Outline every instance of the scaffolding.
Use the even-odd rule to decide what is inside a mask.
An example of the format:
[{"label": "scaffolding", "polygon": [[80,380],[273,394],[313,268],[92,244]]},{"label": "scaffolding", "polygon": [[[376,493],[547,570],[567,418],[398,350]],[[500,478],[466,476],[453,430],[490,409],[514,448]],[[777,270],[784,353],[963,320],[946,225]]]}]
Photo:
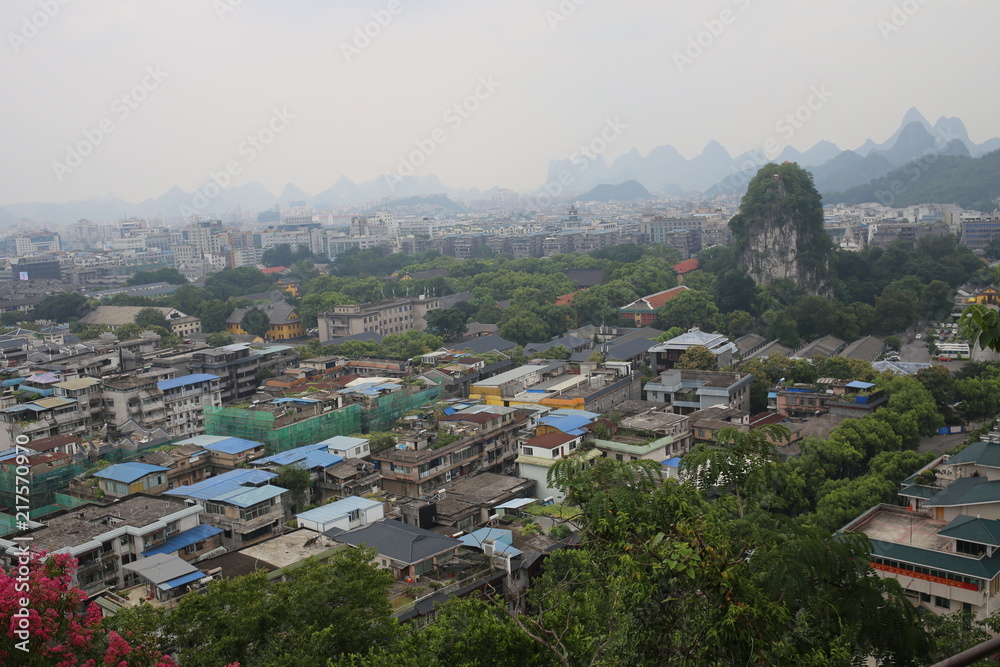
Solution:
[{"label": "scaffolding", "polygon": [[390,430],[398,419],[409,412],[420,408],[439,399],[443,393],[443,387],[439,386],[411,394],[403,392],[396,392],[374,399],[363,413],[363,424],[365,432]]},{"label": "scaffolding", "polygon": [[319,414],[282,426],[276,426],[276,415],[270,411],[208,406],[204,406],[206,435],[238,437],[263,443],[267,454],[272,455],[297,447],[318,442],[336,435],[348,435],[362,431],[362,408],[356,404]]}]

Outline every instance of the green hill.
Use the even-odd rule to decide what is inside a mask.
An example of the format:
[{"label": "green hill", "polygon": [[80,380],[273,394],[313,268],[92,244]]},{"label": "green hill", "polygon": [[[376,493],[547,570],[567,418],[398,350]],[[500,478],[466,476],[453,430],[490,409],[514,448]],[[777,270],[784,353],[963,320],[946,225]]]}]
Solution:
[{"label": "green hill", "polygon": [[1000,193],[1000,149],[977,158],[958,155],[930,155],[896,169],[866,185],[853,187],[842,192],[824,195],[825,203],[858,204],[868,202],[878,202],[888,206],[899,207],[929,203],[954,203],[966,208],[989,212],[995,211]]}]

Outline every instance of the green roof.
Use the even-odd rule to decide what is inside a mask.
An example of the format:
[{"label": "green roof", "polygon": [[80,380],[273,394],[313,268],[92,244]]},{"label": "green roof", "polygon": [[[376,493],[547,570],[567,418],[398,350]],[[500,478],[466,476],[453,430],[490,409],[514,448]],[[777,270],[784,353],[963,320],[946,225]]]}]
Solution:
[{"label": "green roof", "polygon": [[606,449],[638,456],[644,456],[657,449],[671,444],[675,441],[671,435],[663,438],[657,439],[643,445],[638,445],[605,440],[594,440],[595,447],[599,449]]},{"label": "green roof", "polygon": [[959,515],[944,528],[938,531],[938,535],[959,540],[996,547],[1000,545],[1000,521],[978,518],[965,515]]},{"label": "green roof", "polygon": [[961,451],[950,457],[948,461],[940,465],[947,466],[965,464],[975,464],[990,467],[1000,468],[1000,444],[978,442],[969,445]]},{"label": "green roof", "polygon": [[931,487],[915,485],[911,485],[903,488],[898,494],[905,497],[913,497],[925,499],[930,499],[939,493],[940,489]]},{"label": "green roof", "polygon": [[943,507],[995,503],[1000,502],[1000,480],[991,481],[984,477],[971,477],[955,480],[945,489],[925,503],[925,507]]},{"label": "green roof", "polygon": [[873,548],[872,554],[890,559],[981,579],[990,580],[1000,572],[1000,552],[993,556],[979,559],[879,540],[871,540]]}]

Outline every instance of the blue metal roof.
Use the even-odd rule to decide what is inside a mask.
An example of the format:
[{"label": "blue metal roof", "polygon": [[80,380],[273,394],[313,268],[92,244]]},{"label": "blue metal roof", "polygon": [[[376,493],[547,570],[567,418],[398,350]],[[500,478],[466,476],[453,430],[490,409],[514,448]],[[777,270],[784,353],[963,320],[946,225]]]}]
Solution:
[{"label": "blue metal roof", "polygon": [[164,591],[173,589],[182,585],[196,581],[206,577],[207,575],[200,571],[196,571],[176,578],[157,585],[159,589]]},{"label": "blue metal roof", "polygon": [[183,376],[158,382],[157,383],[158,388],[164,391],[184,386],[192,385],[219,378],[218,376],[207,374],[190,374]]},{"label": "blue metal roof", "polygon": [[875,386],[873,383],[864,382],[860,381],[853,381],[845,385],[847,388],[863,390],[869,389]]},{"label": "blue metal roof", "polygon": [[379,506],[382,502],[355,496],[350,497],[297,514],[296,518],[315,522],[321,524],[339,518],[356,510],[366,510]]},{"label": "blue metal roof", "polygon": [[301,446],[284,452],[254,460],[251,465],[259,466],[265,464],[288,465],[304,459],[307,454],[319,450],[325,450],[327,446],[323,443],[318,443]]},{"label": "blue metal roof", "polygon": [[661,462],[661,465],[670,466],[675,468],[680,466],[681,460],[679,457],[673,457],[665,460]]},{"label": "blue metal roof", "polygon": [[183,486],[166,491],[164,495],[181,496],[204,500],[211,499],[221,494],[244,486],[248,484],[260,484],[278,477],[275,473],[266,470],[246,469],[236,469],[204,480],[194,485]]},{"label": "blue metal roof", "polygon": [[315,399],[297,398],[293,398],[287,397],[285,398],[279,398],[270,402],[273,404],[284,404],[288,403],[305,404],[310,404],[320,402]]},{"label": "blue metal roof", "polygon": [[148,475],[158,472],[164,472],[169,470],[169,468],[149,464],[134,462],[115,464],[94,474],[95,477],[101,478],[123,483],[132,483]]},{"label": "blue metal roof", "polygon": [[210,500],[234,505],[243,508],[249,507],[281,495],[288,490],[268,484],[260,487],[239,487],[212,497]]},{"label": "blue metal roof", "polygon": [[177,534],[168,539],[162,544],[142,552],[143,557],[164,553],[169,554],[208,538],[212,536],[223,532],[223,530],[214,526],[206,525],[200,525]]},{"label": "blue metal roof", "polygon": [[235,437],[231,437],[214,443],[199,445],[208,450],[232,454],[237,454],[259,447],[263,447],[262,443],[257,442]]},{"label": "blue metal roof", "polygon": [[560,415],[550,415],[540,419],[539,423],[553,427],[564,433],[569,433],[570,431],[579,430],[593,422],[592,418],[576,415],[570,415],[566,416]]}]

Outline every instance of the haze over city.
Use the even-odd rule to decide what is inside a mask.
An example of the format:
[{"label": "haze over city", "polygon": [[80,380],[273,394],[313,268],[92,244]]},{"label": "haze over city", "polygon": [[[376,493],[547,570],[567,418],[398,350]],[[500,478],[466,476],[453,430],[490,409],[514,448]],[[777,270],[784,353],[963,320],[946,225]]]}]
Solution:
[{"label": "haze over city", "polygon": [[[549,160],[567,158],[600,135],[610,118],[623,128],[603,154],[608,161],[635,148],[643,154],[668,143],[690,159],[715,139],[733,155],[774,143],[804,150],[825,139],[845,150],[888,138],[909,108],[916,107],[933,123],[940,116],[960,117],[977,143],[1000,134],[1000,125],[992,111],[997,93],[982,83],[1000,60],[991,35],[1000,7],[966,1],[944,3],[872,1],[777,3],[737,0],[708,3],[615,3],[576,0],[492,3],[385,1],[336,5],[314,1],[290,4],[184,0],[152,5],[107,0],[67,3],[5,2],[0,15],[7,43],[0,57],[0,71],[13,97],[0,113],[8,158],[0,170],[0,204],[33,201],[60,202],[113,195],[132,202],[159,196],[176,185],[189,192],[234,160],[233,186],[257,180],[276,193],[289,181],[314,194],[344,176],[359,182],[399,171],[416,149],[425,158],[411,163],[417,176],[434,174],[450,187],[506,187],[532,192],[545,181]],[[74,162],[69,149],[83,142],[93,146]],[[799,121],[780,123],[799,110]]]}]

